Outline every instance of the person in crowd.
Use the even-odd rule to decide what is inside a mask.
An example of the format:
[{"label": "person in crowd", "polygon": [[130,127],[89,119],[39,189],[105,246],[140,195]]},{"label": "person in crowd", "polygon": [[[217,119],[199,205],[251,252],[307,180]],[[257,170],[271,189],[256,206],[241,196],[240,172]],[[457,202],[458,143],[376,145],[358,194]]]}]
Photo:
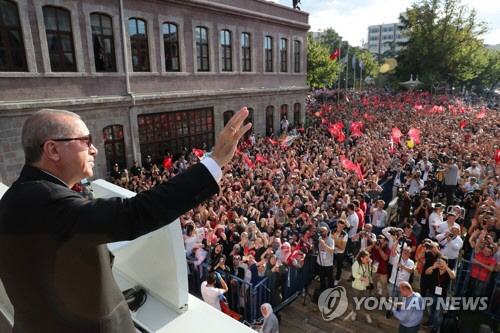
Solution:
[{"label": "person in crowd", "polygon": [[436,238],[440,245],[443,247],[441,252],[448,260],[448,264],[452,270],[455,270],[458,257],[463,246],[463,241],[460,235],[460,227],[456,226],[452,226],[450,230],[444,233],[438,234]]},{"label": "person in crowd", "polygon": [[336,268],[336,273],[334,282],[334,286],[337,286],[341,279],[342,272],[344,265],[346,247],[348,242],[348,235],[345,229],[349,229],[349,225],[345,217],[345,213],[344,212],[341,218],[337,223],[336,229],[332,235],[332,239],[334,240],[334,256]]},{"label": "person in crowd", "polygon": [[423,297],[427,296],[427,292],[430,287],[429,276],[425,273],[426,269],[433,266],[437,259],[441,258],[442,256],[439,248],[439,244],[429,239],[426,239],[419,247],[421,248],[417,250],[417,256],[416,254],[418,272],[420,273],[420,292]]},{"label": "person in crowd", "polygon": [[433,265],[428,267],[425,271],[425,274],[429,276],[429,296],[432,297],[433,301],[428,310],[429,321],[421,325],[424,326],[432,326],[432,333],[439,333],[443,319],[443,307],[438,304],[439,297],[443,299],[447,296],[447,292],[450,285],[451,281],[455,279],[455,274],[453,271],[448,265],[446,256],[437,259]]},{"label": "person in crowd", "polygon": [[325,227],[320,227],[320,236],[317,261],[318,267],[319,267],[320,285],[321,290],[323,291],[327,288],[331,288],[334,286],[333,275],[333,266],[335,243],[330,234],[329,230]]},{"label": "person in crowd", "polygon": [[[220,296],[228,291],[228,286],[224,280],[218,272],[211,272],[207,277],[206,281],[202,282],[201,288],[201,292],[203,300],[207,303],[215,308],[220,311],[221,310],[220,303]],[[222,289],[213,287],[217,281],[222,285]]]},{"label": "person in crowd", "polygon": [[[354,279],[352,283],[352,296],[358,298],[365,297],[369,297],[370,287],[374,288],[373,287],[373,262],[370,255],[367,251],[361,250],[356,257],[355,262],[352,267],[352,272]],[[366,321],[370,324],[372,323],[372,319],[370,315],[361,307],[359,312],[365,312]],[[355,321],[357,317],[357,309],[354,307],[351,316],[351,320]]]},{"label": "person in crowd", "polygon": [[360,231],[352,237],[353,242],[354,241],[359,241],[360,243],[360,250],[365,250],[367,247],[376,242],[376,235],[372,232],[372,228],[373,229],[371,224],[365,224],[362,231]]},{"label": "person in crowd", "polygon": [[378,236],[387,225],[388,218],[386,209],[385,211],[384,209],[385,203],[383,200],[378,200],[375,208],[372,206],[371,218],[373,227],[373,233]]},{"label": "person in crowd", "polygon": [[[383,235],[377,235],[377,241],[368,246],[366,250],[371,253],[371,257],[374,262],[374,276],[373,280],[374,288],[374,292],[375,292],[384,297],[387,297],[388,283],[388,263],[390,256],[390,248],[387,244],[386,237]],[[378,284],[380,281],[380,289]]]},{"label": "person in crowd", "polygon": [[454,204],[454,193],[456,189],[458,183],[459,175],[459,169],[456,163],[456,158],[450,157],[447,164],[443,164],[446,171],[445,176],[445,182],[446,200],[447,206]]},{"label": "person in crowd", "polygon": [[394,316],[400,321],[399,333],[417,333],[420,328],[424,310],[424,299],[418,292],[414,292],[411,285],[407,281],[400,283],[399,289],[399,293],[403,296],[405,300],[403,304],[394,306],[393,309]]},{"label": "person in crowd", "polygon": [[400,298],[401,296],[399,287],[402,282],[408,282],[412,273],[414,272],[414,262],[410,258],[411,250],[408,246],[404,246],[401,250],[401,255],[398,250],[399,241],[394,243],[391,252],[391,256],[390,261],[392,265],[392,271],[389,279],[388,290],[389,296],[392,298]]},{"label": "person in crowd", "polygon": [[472,267],[470,278],[468,285],[469,291],[469,295],[479,297],[484,296],[487,284],[493,272],[497,266],[497,261],[494,256],[494,248],[490,243],[484,247],[482,251],[479,251],[479,247],[476,248],[477,250],[474,256],[471,261]]},{"label": "person in crowd", "polygon": [[437,227],[442,223],[443,223],[443,218],[442,214],[445,207],[444,205],[440,203],[436,203],[434,206],[434,210],[430,216],[429,217],[429,238],[434,239],[435,239],[437,234],[436,231]]},{"label": "person in crowd", "polygon": [[261,327],[255,327],[259,329],[259,333],[279,333],[279,323],[278,319],[274,313],[272,307],[269,303],[265,303],[261,305],[261,312],[264,318],[264,321]]}]

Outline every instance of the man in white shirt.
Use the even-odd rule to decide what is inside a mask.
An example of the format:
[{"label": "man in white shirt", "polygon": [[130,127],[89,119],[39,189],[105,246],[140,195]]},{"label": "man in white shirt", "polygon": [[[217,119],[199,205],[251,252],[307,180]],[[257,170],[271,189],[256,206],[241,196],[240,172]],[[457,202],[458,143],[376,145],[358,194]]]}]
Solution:
[{"label": "man in white shirt", "polygon": [[372,229],[373,229],[371,224],[366,224],[363,226],[363,230],[354,235],[352,238],[353,241],[358,241],[359,239],[361,244],[360,248],[360,251],[364,250],[373,243],[376,242],[376,236],[373,232],[372,234]]},{"label": "man in white shirt", "polygon": [[[226,283],[221,277],[219,273],[212,272],[207,276],[207,280],[201,284],[201,293],[204,301],[210,305],[214,307],[220,311],[221,310],[220,303],[220,296],[227,292],[228,288]],[[216,280],[220,281],[221,285],[222,285],[222,289],[214,287]]]},{"label": "man in white shirt", "polygon": [[429,217],[429,238],[435,239],[436,235],[436,230],[439,224],[443,223],[443,220],[442,213],[444,209],[444,205],[440,203],[436,203],[434,207],[434,211],[433,212]]},{"label": "man in white shirt", "polygon": [[471,177],[468,182],[465,183],[463,187],[463,191],[466,193],[469,192],[474,191],[474,190],[479,188],[479,184],[477,184],[477,178],[475,177]]},{"label": "man in white shirt", "polygon": [[478,180],[481,174],[481,167],[479,166],[477,161],[472,161],[470,167],[465,170],[468,171],[471,177],[476,177]]},{"label": "man in white shirt", "polygon": [[448,267],[453,270],[455,270],[455,266],[460,253],[460,251],[463,246],[463,242],[460,236],[460,227],[454,226],[449,231],[438,235],[437,234],[436,238],[439,243],[442,247],[441,253],[448,258]]},{"label": "man in white shirt", "polygon": [[391,276],[389,279],[388,292],[391,297],[396,297],[400,298],[401,294],[399,288],[400,284],[404,281],[408,282],[410,277],[414,270],[414,262],[409,258],[411,253],[411,249],[407,246],[404,247],[402,251],[402,255],[399,254],[397,250],[398,245],[399,241],[395,241],[393,245],[391,252],[390,262],[392,265],[392,269]]},{"label": "man in white shirt", "polygon": [[382,200],[378,200],[377,202],[377,206],[372,212],[372,218],[373,232],[377,235],[381,234],[382,230],[386,227],[387,219],[387,213],[383,208],[385,204],[386,203]]},{"label": "man in white shirt", "polygon": [[352,238],[357,232],[359,221],[358,215],[356,214],[354,204],[350,202],[347,206],[347,220],[350,226],[350,228],[348,232],[348,236],[347,255],[350,257],[354,257],[355,253],[354,252],[354,248],[353,243],[354,245]]},{"label": "man in white shirt", "polygon": [[436,234],[442,234],[450,231],[453,226],[460,228],[459,224],[455,222],[457,217],[456,213],[452,211],[450,211],[447,215],[447,220],[444,222],[438,225],[436,229]]},{"label": "man in white shirt", "polygon": [[422,161],[421,159],[418,163],[419,170],[420,169],[423,173],[425,169],[426,171],[426,167],[428,167],[428,170],[432,171],[432,164],[428,161],[428,157],[427,156],[423,156]]}]

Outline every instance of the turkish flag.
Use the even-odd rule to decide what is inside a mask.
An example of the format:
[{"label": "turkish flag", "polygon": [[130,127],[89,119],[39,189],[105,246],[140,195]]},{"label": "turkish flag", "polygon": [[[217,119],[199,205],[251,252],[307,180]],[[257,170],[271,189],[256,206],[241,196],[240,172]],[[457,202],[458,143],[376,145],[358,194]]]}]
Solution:
[{"label": "turkish flag", "polygon": [[268,138],[268,141],[273,144],[276,145],[280,145],[280,142],[274,140],[270,138]]},{"label": "turkish flag", "polygon": [[498,149],[495,154],[494,157],[496,164],[500,164],[500,149]]},{"label": "turkish flag", "polygon": [[362,126],[363,128],[363,123],[359,122],[353,122],[350,128],[351,136],[355,137],[358,136],[358,137],[362,134],[361,131]]},{"label": "turkish flag", "polygon": [[167,169],[170,169],[172,166],[172,157],[168,157],[170,158],[165,158],[163,162],[163,166]]},{"label": "turkish flag", "polygon": [[486,114],[484,111],[483,112],[476,114],[476,118],[480,119],[485,118]]},{"label": "turkish flag", "polygon": [[201,158],[203,156],[204,152],[204,151],[199,149],[193,148],[193,150],[192,150],[198,158]]},{"label": "turkish flag", "polygon": [[334,60],[336,57],[340,57],[340,48],[338,48],[335,52],[331,53],[330,58],[330,60]]},{"label": "turkish flag", "polygon": [[357,164],[357,168],[356,170],[359,177],[362,182],[364,182],[364,178],[362,173],[361,168],[359,164]]},{"label": "turkish flag", "polygon": [[392,129],[392,131],[391,136],[395,144],[397,144],[402,136],[403,136],[400,130],[396,127]]},{"label": "turkish flag", "polygon": [[413,140],[415,144],[420,144],[420,141],[419,136],[421,132],[420,130],[414,128],[410,128],[409,133],[408,131],[408,136]]},{"label": "turkish flag", "polygon": [[254,165],[250,158],[249,159],[248,155],[245,154],[244,156],[244,160],[247,165],[252,168],[254,168]]},{"label": "turkish flag", "polygon": [[257,154],[256,157],[255,161],[256,163],[259,162],[265,163],[269,162],[265,159],[259,154]]},{"label": "turkish flag", "polygon": [[360,179],[364,182],[364,179],[362,174],[361,169],[359,164],[355,164],[343,156],[340,157],[340,158],[342,166],[347,169],[350,170],[356,171]]},{"label": "turkish flag", "polygon": [[468,122],[461,122],[460,125],[460,130],[464,130],[462,129],[467,126]]}]

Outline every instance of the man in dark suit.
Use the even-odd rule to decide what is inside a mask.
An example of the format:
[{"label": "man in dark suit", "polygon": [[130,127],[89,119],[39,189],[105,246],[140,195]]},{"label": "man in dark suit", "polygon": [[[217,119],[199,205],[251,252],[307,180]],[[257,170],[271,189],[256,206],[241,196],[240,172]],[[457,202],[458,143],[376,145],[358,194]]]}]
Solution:
[{"label": "man in dark suit", "polygon": [[241,126],[248,113],[244,107],[229,122],[221,132],[212,155],[166,183],[128,199],[117,198],[88,201],[70,189],[76,182],[93,175],[92,169],[97,150],[92,144],[92,138],[86,126],[77,114],[65,111],[44,109],[30,116],[23,127],[22,140],[26,163],[18,179],[5,194],[0,202],[0,276],[15,310],[14,333],[133,333],[135,329],[125,300],[112,275],[109,254],[105,243],[133,239],[166,225],[219,191],[218,182],[222,175],[221,168],[231,160],[238,140],[252,125]]}]

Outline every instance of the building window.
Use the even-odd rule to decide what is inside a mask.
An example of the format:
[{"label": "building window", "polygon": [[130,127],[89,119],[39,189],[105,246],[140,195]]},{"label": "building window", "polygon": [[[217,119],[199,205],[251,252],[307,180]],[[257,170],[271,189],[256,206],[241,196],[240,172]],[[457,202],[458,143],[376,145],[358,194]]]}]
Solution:
[{"label": "building window", "polygon": [[266,35],[264,44],[265,52],[265,71],[268,72],[273,72],[273,40],[271,36],[267,36]]},{"label": "building window", "polygon": [[294,126],[297,127],[300,125],[300,114],[301,104],[299,103],[295,103],[294,106]]},{"label": "building window", "polygon": [[111,171],[114,164],[118,164],[121,169],[126,167],[126,159],[123,130],[123,125],[111,125],[103,128],[103,137],[105,152],[106,162],[108,171]]},{"label": "building window", "polygon": [[140,72],[150,71],[149,59],[148,40],[146,22],[140,19],[132,18],[129,21],[129,28],[133,69],[133,71]]},{"label": "building window", "polygon": [[287,41],[285,38],[281,38],[280,41],[280,71],[283,72],[287,72],[287,52],[288,50],[287,45]]},{"label": "building window", "polygon": [[28,71],[24,46],[17,5],[13,2],[5,0],[0,0],[0,71]]},{"label": "building window", "polygon": [[165,67],[166,71],[180,71],[179,56],[179,47],[178,28],[176,24],[170,23],[164,23],[162,28],[163,30],[163,35],[165,58]]},{"label": "building window", "polygon": [[379,29],[377,28],[372,28],[370,31],[370,33],[378,33],[379,31]]},{"label": "building window", "polygon": [[92,39],[93,43],[95,64],[96,71],[116,71],[114,49],[114,42],[112,24],[112,19],[107,15],[99,13],[93,13],[90,15],[91,23]]},{"label": "building window", "polygon": [[301,46],[301,42],[299,41],[295,41],[294,44],[294,71],[295,73],[299,73],[300,71],[300,58]]},{"label": "building window", "polygon": [[222,64],[222,71],[232,71],[232,67],[231,38],[231,32],[227,30],[222,30],[220,33],[221,46]]},{"label": "building window", "polygon": [[61,8],[49,6],[44,6],[43,11],[50,62],[52,71],[56,72],[67,71],[76,71],[76,65],[75,56],[72,33],[70,13],[68,10]]},{"label": "building window", "polygon": [[204,108],[202,109],[197,109],[142,115],[138,115],[138,121],[139,137],[141,153],[143,159],[150,155],[153,163],[161,163],[168,152],[173,155],[183,152],[183,148],[191,149],[207,147],[207,149],[213,146],[214,142],[213,108]]},{"label": "building window", "polygon": [[209,61],[208,46],[209,48],[208,39],[208,32],[207,28],[199,26],[195,28],[196,54],[197,54],[197,71],[209,71]]},{"label": "building window", "polygon": [[250,34],[248,33],[242,33],[241,36],[242,59],[242,71],[246,72],[250,72],[251,70],[251,43]]},{"label": "building window", "polygon": [[[254,112],[253,108],[248,108],[248,112],[249,112],[247,117],[244,121],[243,127],[244,126],[251,122],[253,123],[253,116]],[[250,137],[253,132],[253,126],[245,133],[244,138],[246,139]]]},{"label": "building window", "polygon": [[286,104],[282,104],[280,110],[280,122],[284,120],[287,116],[288,112],[288,105]]},{"label": "building window", "polygon": [[225,127],[229,121],[233,116],[234,115],[234,111],[230,110],[229,111],[225,111],[223,114],[223,123]]},{"label": "building window", "polygon": [[266,136],[270,136],[273,134],[274,124],[274,108],[273,106],[270,106],[266,107]]}]

